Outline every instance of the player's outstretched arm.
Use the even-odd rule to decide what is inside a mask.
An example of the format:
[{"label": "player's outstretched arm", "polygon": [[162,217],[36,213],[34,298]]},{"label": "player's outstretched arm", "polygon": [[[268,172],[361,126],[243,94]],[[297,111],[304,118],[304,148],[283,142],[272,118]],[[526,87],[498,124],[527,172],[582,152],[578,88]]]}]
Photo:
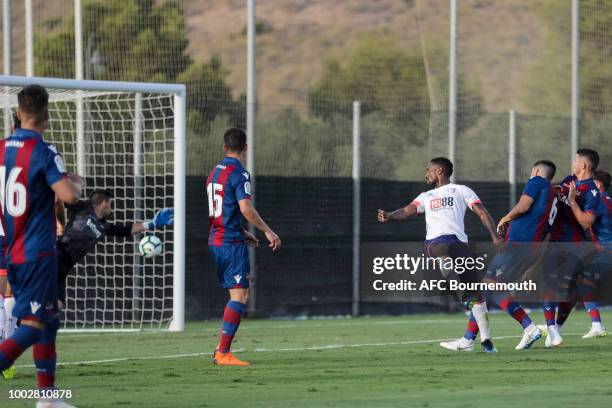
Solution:
[{"label": "player's outstretched arm", "polygon": [[172,208],[164,208],[157,212],[152,220],[147,221],[140,223],[136,223],[132,224],[130,234],[135,235],[145,231],[163,227],[168,226],[173,224],[173,217],[174,213]]},{"label": "player's outstretched arm", "polygon": [[69,178],[64,178],[57,182],[52,185],[51,186],[57,197],[63,202],[69,204],[74,204],[80,199],[84,186],[84,182],[82,178],[77,174],[69,174]]},{"label": "player's outstretched arm", "polygon": [[273,251],[280,249],[282,243],[280,239],[277,234],[272,231],[270,227],[266,224],[252,204],[251,199],[243,199],[239,201],[240,211],[247,221],[253,225],[258,229],[263,232],[270,243],[269,245]]},{"label": "player's outstretched arm", "polygon": [[525,194],[523,194],[520,198],[519,202],[500,220],[497,226],[497,230],[501,231],[505,229],[508,223],[517,218],[528,212],[534,202],[533,198]]},{"label": "player's outstretched arm", "polygon": [[505,241],[501,238],[497,232],[495,225],[492,218],[490,214],[486,208],[482,203],[474,203],[471,208],[474,213],[478,216],[490,235],[492,240],[495,245],[500,245]]},{"label": "player's outstretched arm", "polygon": [[590,229],[595,221],[596,217],[593,213],[583,211],[580,207],[576,200],[576,184],[572,181],[569,186],[568,201],[570,207],[576,219],[581,226],[586,230]]},{"label": "player's outstretched arm", "polygon": [[399,220],[403,220],[414,216],[418,214],[418,210],[415,204],[412,203],[404,207],[396,210],[392,212],[387,212],[381,209],[378,210],[377,214],[377,218],[379,222],[383,222]]}]

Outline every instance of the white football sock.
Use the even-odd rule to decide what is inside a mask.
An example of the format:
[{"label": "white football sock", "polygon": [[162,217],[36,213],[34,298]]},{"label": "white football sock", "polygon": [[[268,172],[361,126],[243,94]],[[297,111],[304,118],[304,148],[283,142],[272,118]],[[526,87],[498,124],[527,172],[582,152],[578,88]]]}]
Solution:
[{"label": "white football sock", "polygon": [[13,316],[13,310],[15,303],[15,298],[12,296],[4,298],[5,319],[4,334],[4,338],[6,339],[10,338],[13,334],[16,328],[17,320]]},{"label": "white football sock", "polygon": [[488,318],[487,316],[488,310],[487,306],[485,302],[480,302],[482,303],[477,303],[472,306],[472,312],[479,328],[481,342],[487,340],[491,339],[490,328]]},{"label": "white football sock", "polygon": [[4,303],[4,297],[0,295],[0,341],[4,341],[4,329],[6,316],[5,312]]}]

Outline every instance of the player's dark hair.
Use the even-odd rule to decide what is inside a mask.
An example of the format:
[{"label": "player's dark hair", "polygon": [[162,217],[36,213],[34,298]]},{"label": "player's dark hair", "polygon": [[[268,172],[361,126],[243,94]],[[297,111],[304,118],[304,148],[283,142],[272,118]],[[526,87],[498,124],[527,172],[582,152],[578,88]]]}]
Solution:
[{"label": "player's dark hair", "polygon": [[599,181],[604,187],[604,191],[609,189],[612,182],[612,179],[611,174],[603,170],[596,170],[593,177],[595,181]]},{"label": "player's dark hair", "polygon": [[13,118],[13,124],[15,129],[21,128],[21,122],[19,118],[16,113],[13,113],[12,120]]},{"label": "player's dark hair", "polygon": [[224,137],[224,144],[231,152],[236,153],[242,153],[246,146],[246,133],[242,129],[238,128],[230,128],[225,132]]},{"label": "player's dark hair", "polygon": [[539,160],[534,164],[534,168],[540,166],[545,168],[546,169],[546,173],[545,177],[549,180],[553,179],[556,173],[556,166],[552,161],[548,160]]},{"label": "player's dark hair", "polygon": [[590,170],[592,171],[596,169],[598,167],[599,163],[599,154],[595,150],[584,148],[577,150],[577,154],[587,159],[590,164]]},{"label": "player's dark hair", "polygon": [[89,194],[89,200],[92,205],[93,206],[97,206],[104,202],[113,198],[111,192],[107,190],[102,189],[98,189],[93,191]]},{"label": "player's dark hair", "polygon": [[448,158],[442,157],[437,157],[430,160],[430,163],[435,164],[439,166],[443,169],[444,173],[445,176],[449,177],[453,174],[454,168],[453,164]]},{"label": "player's dark hair", "polygon": [[47,110],[48,106],[49,95],[45,88],[39,85],[34,84],[25,87],[17,94],[19,109],[24,113],[35,116],[38,123],[42,122],[44,120],[44,116]]}]

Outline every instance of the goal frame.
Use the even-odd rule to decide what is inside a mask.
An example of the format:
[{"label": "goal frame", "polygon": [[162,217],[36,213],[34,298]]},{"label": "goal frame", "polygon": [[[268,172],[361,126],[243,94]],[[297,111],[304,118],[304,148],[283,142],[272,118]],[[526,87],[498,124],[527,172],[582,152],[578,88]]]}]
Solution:
[{"label": "goal frame", "polygon": [[[183,331],[185,324],[185,260],[186,226],[186,109],[187,99],[186,86],[182,84],[150,83],[111,81],[62,79],[56,78],[14,76],[10,75],[0,75],[0,86],[22,87],[34,84],[40,85],[46,88],[67,89],[78,91],[96,91],[163,94],[172,94],[174,106],[174,128],[173,135],[174,151],[173,176],[174,190],[173,287],[173,302],[172,318],[167,330],[177,332]],[[77,162],[83,162],[83,156],[78,154],[84,152],[84,148],[79,146],[83,139],[82,135],[83,127],[82,103],[78,103],[78,97],[76,97],[77,104]],[[103,331],[108,331],[103,329],[91,329],[90,332]],[[123,328],[117,331],[125,331]],[[5,101],[2,105],[7,106]]]}]

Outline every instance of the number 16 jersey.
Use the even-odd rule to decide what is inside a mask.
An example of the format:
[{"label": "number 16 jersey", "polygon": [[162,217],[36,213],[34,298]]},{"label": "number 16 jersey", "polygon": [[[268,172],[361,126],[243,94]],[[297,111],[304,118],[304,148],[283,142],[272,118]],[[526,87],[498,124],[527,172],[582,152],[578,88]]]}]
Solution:
[{"label": "number 16 jersey", "polygon": [[0,194],[3,198],[2,203],[2,229],[6,236],[8,246],[7,255],[7,264],[19,264],[36,261],[40,257],[54,255],[56,250],[56,240],[55,195],[50,186],[67,177],[66,169],[62,158],[55,147],[45,142],[39,133],[25,129],[17,129],[14,134],[0,142]]}]

